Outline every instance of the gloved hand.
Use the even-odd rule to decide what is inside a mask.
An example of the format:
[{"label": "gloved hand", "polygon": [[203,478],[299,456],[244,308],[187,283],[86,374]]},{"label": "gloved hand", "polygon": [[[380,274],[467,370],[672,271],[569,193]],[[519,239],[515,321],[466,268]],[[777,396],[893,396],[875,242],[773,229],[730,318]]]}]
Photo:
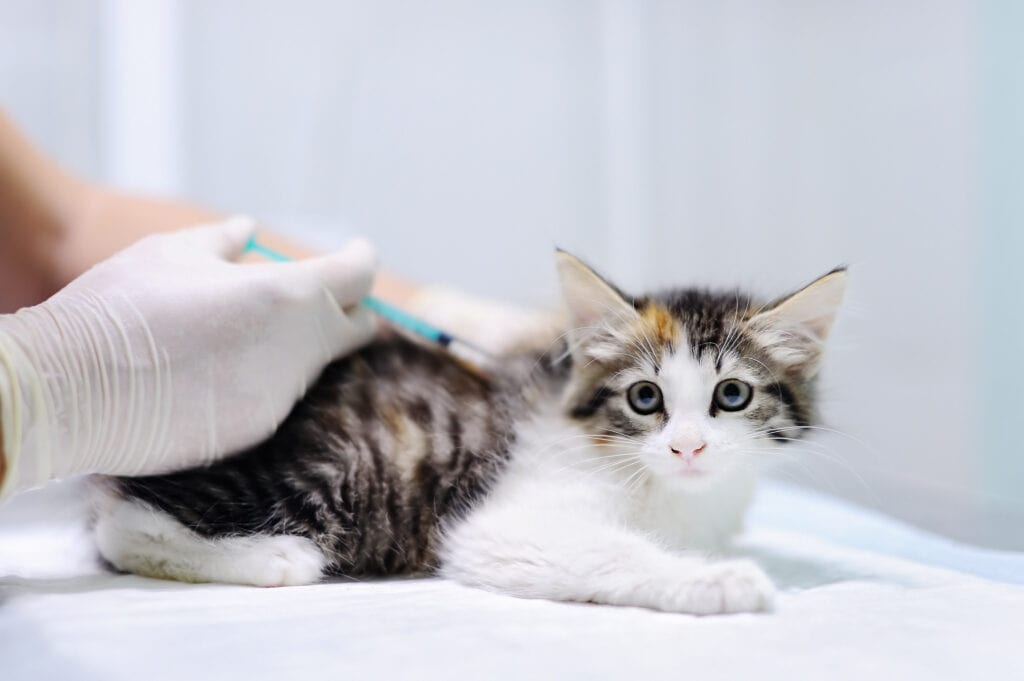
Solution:
[{"label": "gloved hand", "polygon": [[224,222],[146,238],[91,269],[43,304],[0,317],[0,419],[7,470],[0,496],[72,474],[95,472],[124,475],[160,472],[208,462],[252,445],[271,434],[327,363],[369,341],[374,328],[369,311],[357,303],[369,290],[375,265],[374,249],[365,241],[354,242],[340,253],[293,263],[234,264],[256,228],[250,219],[236,218]]}]

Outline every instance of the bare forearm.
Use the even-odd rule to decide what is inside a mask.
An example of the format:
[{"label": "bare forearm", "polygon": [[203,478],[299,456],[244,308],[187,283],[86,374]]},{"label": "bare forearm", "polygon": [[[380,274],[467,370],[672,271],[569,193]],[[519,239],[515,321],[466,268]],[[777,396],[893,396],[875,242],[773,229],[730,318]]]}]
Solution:
[{"label": "bare forearm", "polygon": [[[171,231],[225,217],[214,211],[183,202],[125,195],[100,188],[90,190],[81,208],[73,217],[76,222],[68,232],[61,250],[59,279],[66,282],[76,277],[93,264],[124,248],[150,233]],[[393,275],[382,273],[378,277],[374,287],[375,294],[400,304],[417,289],[414,285]],[[270,230],[263,229],[259,239],[270,248],[294,258],[304,258],[315,254],[310,248]]]},{"label": "bare forearm", "polygon": [[57,271],[55,246],[60,243],[66,226],[84,190],[82,185],[34,147],[15,127],[10,119],[0,110],[0,311],[9,311],[46,297],[60,287]]}]

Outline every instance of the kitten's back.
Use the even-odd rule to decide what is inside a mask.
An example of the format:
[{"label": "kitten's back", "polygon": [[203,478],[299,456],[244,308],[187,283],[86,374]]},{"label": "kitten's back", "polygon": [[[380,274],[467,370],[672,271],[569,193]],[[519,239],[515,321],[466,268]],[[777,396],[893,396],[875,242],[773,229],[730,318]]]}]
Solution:
[{"label": "kitten's back", "polygon": [[[234,539],[265,535],[288,535],[307,539],[324,554],[326,572],[349,575],[386,574],[425,570],[433,565],[440,525],[484,495],[505,461],[514,437],[514,423],[524,408],[519,383],[500,372],[488,378],[437,350],[390,333],[357,353],[331,364],[270,440],[211,466],[167,475],[107,479],[99,522],[111,521],[118,503],[161,514],[200,539]],[[117,567],[139,571],[138,565],[123,565],[106,550],[103,555]],[[198,575],[157,575],[195,580]]]}]

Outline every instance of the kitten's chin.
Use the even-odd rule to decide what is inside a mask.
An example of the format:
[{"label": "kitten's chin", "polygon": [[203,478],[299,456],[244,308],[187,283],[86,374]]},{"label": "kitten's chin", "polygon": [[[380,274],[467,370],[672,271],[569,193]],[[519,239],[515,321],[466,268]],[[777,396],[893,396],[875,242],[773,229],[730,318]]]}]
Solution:
[{"label": "kitten's chin", "polygon": [[726,483],[733,477],[729,469],[719,469],[703,467],[678,467],[673,470],[662,470],[658,477],[666,487],[680,491],[702,491]]},{"label": "kitten's chin", "polygon": [[674,488],[683,491],[696,491],[705,490],[715,486],[721,482],[724,477],[711,473],[688,473],[677,476],[669,483]]}]

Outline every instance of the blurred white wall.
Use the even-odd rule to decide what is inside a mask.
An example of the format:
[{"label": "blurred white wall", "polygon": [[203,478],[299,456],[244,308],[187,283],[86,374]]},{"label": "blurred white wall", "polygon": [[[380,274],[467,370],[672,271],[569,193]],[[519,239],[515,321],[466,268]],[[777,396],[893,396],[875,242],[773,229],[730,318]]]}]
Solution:
[{"label": "blurred white wall", "polygon": [[[785,474],[951,534],[989,544],[1024,548],[1024,459],[1009,420],[1022,416],[1021,314],[1020,231],[1021,117],[993,114],[1024,102],[1015,36],[1024,35],[1024,17],[1011,3],[911,0],[883,3],[696,1],[359,2],[236,0],[179,3],[169,0],[8,0],[0,9],[0,91],[3,104],[47,149],[78,169],[122,185],[181,195],[222,209],[260,214],[326,247],[356,231],[378,242],[387,267],[414,277],[523,302],[548,302],[554,293],[550,251],[555,244],[577,251],[627,288],[693,283],[749,285],[768,295],[790,289],[844,261],[852,266],[853,286],[824,379],[828,424],[851,435],[827,437],[825,450]],[[1008,318],[1018,326],[996,346],[990,339]]]},{"label": "blurred white wall", "polygon": [[98,53],[101,42],[97,0],[5,0],[0,6],[0,103],[43,146],[68,164],[88,174],[100,173],[104,140],[97,136],[101,126],[99,101],[102,96],[103,86]]}]

